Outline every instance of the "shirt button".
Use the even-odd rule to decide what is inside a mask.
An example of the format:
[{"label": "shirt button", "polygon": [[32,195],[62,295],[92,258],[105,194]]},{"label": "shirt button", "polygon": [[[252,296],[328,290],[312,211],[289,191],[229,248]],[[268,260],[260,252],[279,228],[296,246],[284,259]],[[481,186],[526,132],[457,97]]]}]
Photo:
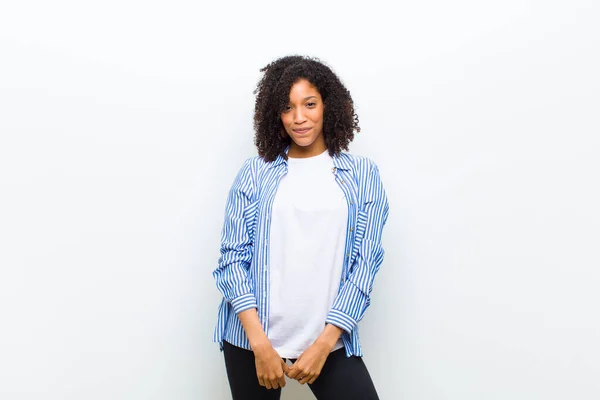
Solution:
[{"label": "shirt button", "polygon": [[349,230],[352,231],[353,231],[353,228],[351,226]]}]

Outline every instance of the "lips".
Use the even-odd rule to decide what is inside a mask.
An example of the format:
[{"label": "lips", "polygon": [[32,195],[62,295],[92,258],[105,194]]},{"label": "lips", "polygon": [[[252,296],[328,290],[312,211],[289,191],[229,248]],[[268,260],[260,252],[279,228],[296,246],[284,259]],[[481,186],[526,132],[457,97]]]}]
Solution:
[{"label": "lips", "polygon": [[299,134],[303,134],[309,131],[312,128],[304,128],[302,129],[293,129],[293,132]]}]

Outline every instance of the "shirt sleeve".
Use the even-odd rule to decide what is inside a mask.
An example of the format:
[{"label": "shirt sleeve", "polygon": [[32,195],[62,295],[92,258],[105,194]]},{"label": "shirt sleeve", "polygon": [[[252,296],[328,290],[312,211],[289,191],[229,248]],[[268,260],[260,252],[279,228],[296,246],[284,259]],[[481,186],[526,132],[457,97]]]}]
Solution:
[{"label": "shirt sleeve", "polygon": [[384,251],[381,242],[383,228],[387,220],[389,209],[389,203],[376,165],[373,163],[367,177],[365,199],[362,213],[366,218],[359,218],[358,224],[365,223],[365,233],[347,278],[335,299],[326,319],[326,323],[330,323],[350,333],[357,324],[363,317],[370,303],[370,296],[375,276],[381,266],[384,256]]},{"label": "shirt sleeve", "polygon": [[254,285],[250,271],[250,267],[253,254],[253,236],[251,232],[256,210],[256,202],[252,200],[254,191],[250,158],[244,164],[236,177],[228,195],[226,204],[224,222],[221,235],[220,255],[217,268],[213,272],[217,287],[227,301],[231,303],[235,312],[239,313],[247,309],[258,308],[253,289]]}]

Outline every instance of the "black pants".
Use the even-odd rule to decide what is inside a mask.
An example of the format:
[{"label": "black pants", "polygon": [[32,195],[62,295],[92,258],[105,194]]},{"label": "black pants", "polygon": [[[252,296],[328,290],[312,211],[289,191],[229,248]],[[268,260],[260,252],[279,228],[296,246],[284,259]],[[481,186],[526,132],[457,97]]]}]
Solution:
[{"label": "black pants", "polygon": [[[345,350],[341,348],[331,353],[328,357],[319,376],[313,384],[308,385],[318,400],[379,400],[378,396],[368,371],[361,357],[354,356],[347,358],[345,354]],[[227,342],[223,342],[223,349],[227,373],[233,400],[280,400],[281,389],[267,389],[258,382],[254,356],[253,352],[233,345]],[[290,359],[293,363],[297,359]]]}]

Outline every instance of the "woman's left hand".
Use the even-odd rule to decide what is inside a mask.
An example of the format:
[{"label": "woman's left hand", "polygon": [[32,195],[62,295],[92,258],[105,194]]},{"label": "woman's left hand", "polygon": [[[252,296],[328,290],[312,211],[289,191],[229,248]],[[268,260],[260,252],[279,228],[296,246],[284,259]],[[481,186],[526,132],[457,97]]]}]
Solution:
[{"label": "woman's left hand", "polygon": [[316,341],[304,351],[290,368],[287,374],[289,378],[298,380],[301,385],[307,383],[311,384],[318,378],[327,358],[330,354],[331,348],[322,342]]}]

